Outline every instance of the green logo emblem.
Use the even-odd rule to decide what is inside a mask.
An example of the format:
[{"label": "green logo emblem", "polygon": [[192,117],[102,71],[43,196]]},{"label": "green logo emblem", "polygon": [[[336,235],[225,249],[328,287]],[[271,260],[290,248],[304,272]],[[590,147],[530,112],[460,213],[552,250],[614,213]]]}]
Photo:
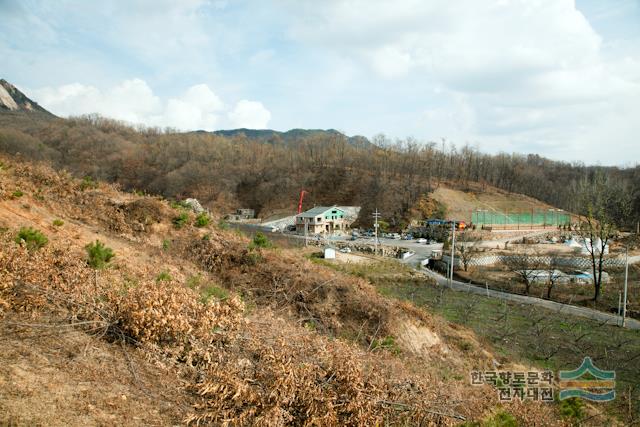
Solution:
[{"label": "green logo emblem", "polygon": [[577,369],[570,371],[559,371],[560,387],[559,399],[561,400],[573,397],[578,397],[593,401],[603,402],[615,399],[615,371],[607,371],[601,370],[594,366],[592,359],[589,357],[585,357],[581,365]]}]

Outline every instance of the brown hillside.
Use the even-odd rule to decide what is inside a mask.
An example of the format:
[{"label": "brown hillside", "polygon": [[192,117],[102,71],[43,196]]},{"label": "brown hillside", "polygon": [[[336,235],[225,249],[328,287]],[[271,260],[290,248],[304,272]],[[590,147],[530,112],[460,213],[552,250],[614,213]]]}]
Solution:
[{"label": "brown hillside", "polygon": [[545,203],[530,197],[520,194],[512,193],[487,185],[481,186],[477,184],[468,184],[465,189],[452,184],[439,187],[431,193],[431,197],[446,206],[447,210],[447,219],[451,219],[467,221],[471,221],[472,212],[481,209],[485,209],[491,212],[509,212],[514,213],[518,212],[527,213],[533,209],[537,211],[545,211],[553,207]]},{"label": "brown hillside", "polygon": [[[493,355],[471,332],[414,307],[380,296],[368,282],[318,266],[287,250],[251,248],[247,238],[212,226],[195,227],[193,213],[179,230],[171,223],[182,211],[159,199],[123,193],[113,186],[75,179],[42,166],[1,158],[0,179],[0,333],[4,337],[0,353],[0,424],[16,425],[168,425],[182,422],[239,425],[296,425],[455,424],[464,419],[484,419],[497,410],[496,394],[482,387],[468,388],[468,369],[492,367]],[[515,403],[504,407],[524,423],[554,424],[551,406]],[[99,239],[117,255],[107,269],[95,270],[87,264],[85,246]],[[34,227],[45,234],[49,241],[39,250],[16,238],[20,227]],[[376,347],[375,343],[385,338],[396,344],[390,349]],[[464,340],[472,349],[463,354],[454,343]],[[454,373],[452,378],[443,378],[443,371]]]}]

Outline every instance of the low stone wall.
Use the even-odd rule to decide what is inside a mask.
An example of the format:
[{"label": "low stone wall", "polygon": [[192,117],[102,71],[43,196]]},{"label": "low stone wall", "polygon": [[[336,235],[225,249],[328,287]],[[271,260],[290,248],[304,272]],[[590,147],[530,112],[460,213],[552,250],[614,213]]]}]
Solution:
[{"label": "low stone wall", "polygon": [[[353,242],[347,242],[340,241],[331,243],[335,246],[340,249],[348,246],[352,251],[369,254],[374,254],[375,250],[375,246],[374,245],[359,243],[357,241]],[[378,245],[377,254],[388,257],[398,258],[402,252],[404,252],[408,249],[395,246]],[[318,246],[325,246],[326,242],[322,240],[310,240],[309,243]]]}]

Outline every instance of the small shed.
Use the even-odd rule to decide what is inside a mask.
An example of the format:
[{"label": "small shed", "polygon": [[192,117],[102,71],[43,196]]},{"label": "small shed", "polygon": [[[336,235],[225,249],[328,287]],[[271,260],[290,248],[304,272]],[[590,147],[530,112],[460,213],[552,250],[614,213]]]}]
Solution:
[{"label": "small shed", "polygon": [[328,247],[324,249],[324,259],[335,259],[336,257],[336,253],[335,248],[332,248]]}]

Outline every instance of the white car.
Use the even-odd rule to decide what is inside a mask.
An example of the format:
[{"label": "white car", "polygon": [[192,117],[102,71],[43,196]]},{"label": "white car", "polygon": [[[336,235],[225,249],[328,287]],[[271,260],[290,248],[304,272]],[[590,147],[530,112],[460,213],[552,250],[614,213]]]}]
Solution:
[{"label": "white car", "polygon": [[341,251],[339,252],[344,253],[350,253],[352,252],[350,248],[349,247],[345,247],[339,250]]},{"label": "white car", "polygon": [[427,239],[423,238],[420,238],[415,241],[420,244],[425,244],[427,243]]}]

